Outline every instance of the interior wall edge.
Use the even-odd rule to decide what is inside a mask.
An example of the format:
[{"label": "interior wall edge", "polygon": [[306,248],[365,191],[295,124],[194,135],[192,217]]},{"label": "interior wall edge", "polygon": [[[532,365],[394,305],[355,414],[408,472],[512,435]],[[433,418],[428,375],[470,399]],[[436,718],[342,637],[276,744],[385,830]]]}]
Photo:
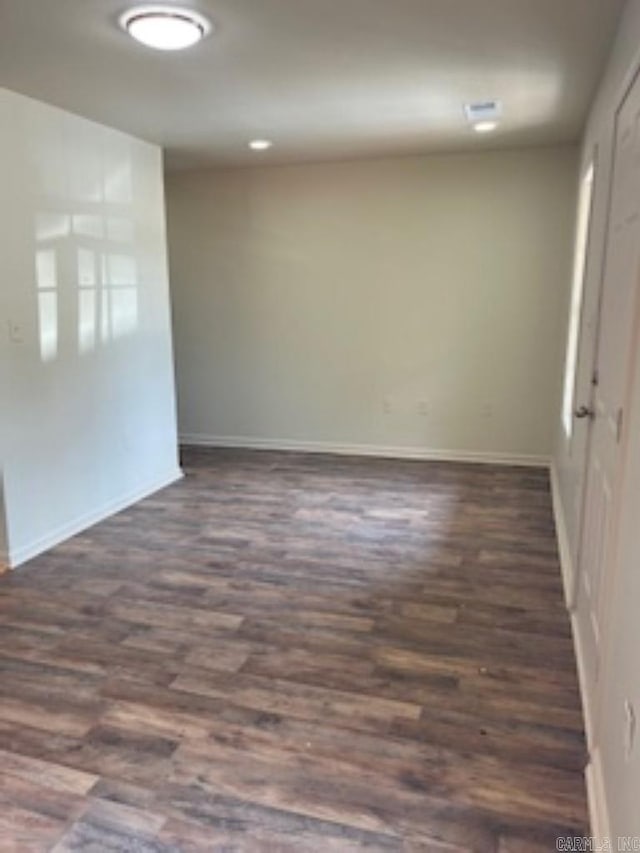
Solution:
[{"label": "interior wall edge", "polygon": [[391,152],[289,160],[281,159],[257,163],[228,163],[204,162],[188,166],[176,165],[170,161],[165,161],[164,172],[166,180],[179,180],[187,176],[200,174],[204,176],[221,177],[236,173],[267,172],[275,170],[302,170],[315,167],[350,167],[356,165],[384,165],[391,161],[401,162],[414,160],[459,158],[463,160],[482,154],[490,155],[517,154],[528,151],[535,152],[543,152],[556,149],[574,149],[581,152],[582,132],[568,136],[544,142],[498,143],[484,147],[480,150],[468,147],[457,148],[453,147],[436,148],[420,151]]},{"label": "interior wall edge", "polygon": [[[10,548],[7,557],[7,564],[9,568],[14,569],[64,541],[101,522],[183,478],[184,474],[180,468],[176,468],[149,483],[145,486],[125,494],[118,498],[50,532],[46,536],[14,550]],[[2,555],[0,555],[0,567],[2,563]]]},{"label": "interior wall edge", "polygon": [[215,436],[199,434],[180,434],[180,444],[186,446],[283,451],[385,458],[430,461],[455,462],[549,468],[550,457],[539,455],[515,454],[490,451],[473,451],[438,449],[414,446],[399,446],[307,441],[291,439],[268,439],[240,436]]},{"label": "interior wall edge", "polygon": [[556,461],[553,457],[550,463],[550,475],[552,502],[562,576],[565,601],[567,608],[571,613],[575,606],[575,570],[565,513]]}]

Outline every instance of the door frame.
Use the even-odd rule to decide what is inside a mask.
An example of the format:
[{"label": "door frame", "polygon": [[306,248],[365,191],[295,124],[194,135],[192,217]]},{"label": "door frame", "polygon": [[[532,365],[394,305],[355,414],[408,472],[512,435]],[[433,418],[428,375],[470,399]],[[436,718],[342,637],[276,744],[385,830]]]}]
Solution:
[{"label": "door frame", "polygon": [[[604,674],[610,654],[611,637],[608,629],[611,621],[611,609],[617,578],[621,496],[624,477],[624,463],[628,445],[628,417],[623,417],[622,429],[619,441],[619,458],[612,487],[613,506],[610,554],[603,570],[601,615],[602,623],[602,644],[599,662],[600,676],[595,683],[594,695],[590,697],[584,694],[585,685],[580,672],[588,749],[592,761],[599,749],[600,725],[605,678]],[[609,182],[605,222],[604,245],[600,275],[598,310],[598,330],[594,355],[594,371],[597,370],[601,348],[601,319],[606,269],[610,253],[609,236],[611,227],[619,117],[626,100],[634,86],[640,81],[640,51],[638,51],[631,69],[625,76],[613,115],[613,127]],[[621,404],[625,415],[629,409],[634,356],[640,335],[640,254],[636,263],[633,299],[634,314],[625,369],[624,391]],[[584,476],[580,499],[580,519],[572,586],[573,614],[576,619],[579,586],[582,579],[582,559],[586,503],[586,476]],[[584,474],[588,471],[592,446],[593,428],[590,424],[587,449],[584,462]],[[577,646],[581,646],[579,635]]]},{"label": "door frame", "polygon": [[[588,431],[582,465],[580,494],[578,500],[579,505],[577,514],[578,522],[576,530],[576,548],[574,569],[572,573],[570,587],[567,591],[567,606],[571,612],[576,608],[581,575],[582,547],[586,510],[587,474],[592,445],[593,425],[590,419],[586,427]],[[605,228],[604,235],[605,244],[598,270],[595,318],[594,343],[589,372],[591,379],[589,400],[587,402],[590,408],[593,402],[594,389],[600,351],[601,320],[606,264],[608,255],[607,248],[613,190],[613,183],[611,179],[606,196],[606,211],[604,223]],[[598,198],[598,179],[601,164],[600,143],[596,141],[591,148],[591,157],[582,160],[580,175],[580,192],[585,173],[584,163],[592,163],[594,171],[594,183],[590,206],[585,265],[583,275],[583,287],[588,281],[592,266],[589,261],[594,235],[594,220],[593,216]],[[584,291],[580,313],[578,348],[579,353],[583,338],[586,304]],[[573,405],[578,405],[576,394],[579,372],[579,362],[577,362],[574,380]],[[613,169],[615,161],[615,134],[610,166],[610,176],[613,177]],[[615,112],[616,118],[624,96]]]},{"label": "door frame", "polygon": [[[625,100],[640,74],[640,46],[635,52],[617,90],[615,101],[616,105],[612,115],[612,142],[609,161],[609,184],[607,189],[604,238],[605,242],[599,273],[599,284],[596,340],[592,370],[594,376],[597,368],[600,345],[600,325],[607,256],[607,243],[610,224],[613,192],[613,181],[617,134],[617,123],[619,114]],[[590,425],[584,461],[581,491],[579,498],[578,521],[576,533],[574,557],[569,556],[571,547],[568,545],[568,560],[572,570],[568,573],[570,581],[565,590],[566,604],[570,613],[575,613],[581,573],[581,558],[585,511],[586,483],[586,474],[591,446],[592,428]],[[592,161],[596,166],[594,190],[592,201],[592,213],[596,206],[598,165],[601,161],[601,137],[597,137],[591,148],[593,156]],[[590,223],[588,244],[591,245],[593,234],[593,218]],[[585,158],[581,162],[581,180]]]}]

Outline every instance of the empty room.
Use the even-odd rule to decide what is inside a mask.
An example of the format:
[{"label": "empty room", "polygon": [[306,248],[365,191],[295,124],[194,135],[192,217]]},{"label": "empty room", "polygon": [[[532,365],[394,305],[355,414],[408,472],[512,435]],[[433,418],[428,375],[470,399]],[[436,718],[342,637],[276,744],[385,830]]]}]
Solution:
[{"label": "empty room", "polygon": [[640,852],[640,0],[157,0],[0,0],[0,853],[257,851],[295,853],[368,850],[419,853]]}]

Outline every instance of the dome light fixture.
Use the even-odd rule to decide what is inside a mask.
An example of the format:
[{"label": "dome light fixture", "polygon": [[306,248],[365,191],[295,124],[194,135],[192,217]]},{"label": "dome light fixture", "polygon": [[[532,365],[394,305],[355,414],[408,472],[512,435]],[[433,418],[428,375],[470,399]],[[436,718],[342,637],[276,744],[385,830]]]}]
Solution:
[{"label": "dome light fixture", "polygon": [[478,133],[489,133],[494,131],[498,128],[498,123],[494,121],[484,121],[474,124],[474,130]]},{"label": "dome light fixture", "polygon": [[265,151],[271,148],[273,144],[270,140],[264,139],[255,139],[250,142],[249,145],[250,148],[255,151]]},{"label": "dome light fixture", "polygon": [[193,46],[212,31],[211,22],[202,15],[187,8],[155,4],[135,7],[130,9],[121,16],[120,25],[130,35],[139,42],[154,49],[168,51],[180,50]]},{"label": "dome light fixture", "polygon": [[497,129],[503,114],[503,107],[500,101],[494,99],[464,104],[464,110],[465,114],[474,131],[480,134],[491,133]]}]

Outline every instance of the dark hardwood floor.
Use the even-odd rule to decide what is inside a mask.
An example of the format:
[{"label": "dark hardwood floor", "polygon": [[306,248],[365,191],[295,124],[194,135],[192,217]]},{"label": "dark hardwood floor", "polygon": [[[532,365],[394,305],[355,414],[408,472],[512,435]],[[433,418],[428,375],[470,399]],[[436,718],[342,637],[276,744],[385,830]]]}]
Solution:
[{"label": "dark hardwood floor", "polygon": [[554,850],[556,835],[586,834],[585,748],[569,623],[563,603],[547,476],[544,470],[250,452],[187,450],[184,455],[186,479],[0,579],[0,851],[354,851],[491,851],[525,853]]}]

